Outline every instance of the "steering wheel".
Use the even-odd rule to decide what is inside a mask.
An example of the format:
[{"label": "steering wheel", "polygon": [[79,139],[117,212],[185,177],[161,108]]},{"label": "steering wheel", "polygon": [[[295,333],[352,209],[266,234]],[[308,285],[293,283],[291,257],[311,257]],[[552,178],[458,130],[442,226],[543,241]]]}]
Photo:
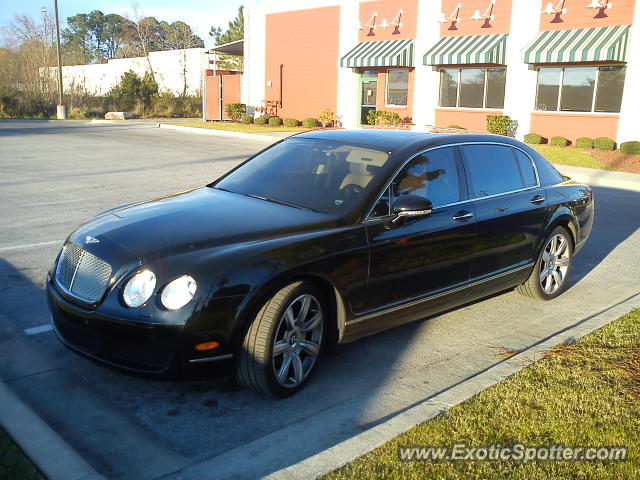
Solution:
[{"label": "steering wheel", "polygon": [[342,187],[340,191],[341,191],[343,198],[347,199],[358,196],[358,195],[362,193],[362,189],[363,190],[361,186],[356,184],[349,184],[343,187]]}]

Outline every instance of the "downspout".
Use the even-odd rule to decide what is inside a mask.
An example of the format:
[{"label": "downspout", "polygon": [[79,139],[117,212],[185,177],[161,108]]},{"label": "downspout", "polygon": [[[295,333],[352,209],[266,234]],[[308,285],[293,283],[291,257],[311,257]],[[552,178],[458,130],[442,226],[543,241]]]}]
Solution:
[{"label": "downspout", "polygon": [[282,108],[283,90],[283,64],[280,64],[279,69],[279,107]]}]

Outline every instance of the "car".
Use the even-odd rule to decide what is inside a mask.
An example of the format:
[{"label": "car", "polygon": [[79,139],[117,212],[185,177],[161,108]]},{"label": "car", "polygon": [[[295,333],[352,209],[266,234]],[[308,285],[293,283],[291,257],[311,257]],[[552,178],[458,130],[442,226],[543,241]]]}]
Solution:
[{"label": "car", "polygon": [[411,131],[362,129],[313,131],[295,135],[266,148],[208,185],[177,194],[114,208],[89,219],[70,234],[47,276],[47,294],[54,332],[70,349],[112,367],[150,375],[179,375],[196,365],[233,374],[240,384],[268,395],[287,396],[298,391],[309,381],[328,345],[347,342],[514,288],[526,295],[549,301],[566,289],[574,255],[586,244],[595,217],[592,188],[563,176],[534,149],[509,137],[475,134],[431,134]]}]

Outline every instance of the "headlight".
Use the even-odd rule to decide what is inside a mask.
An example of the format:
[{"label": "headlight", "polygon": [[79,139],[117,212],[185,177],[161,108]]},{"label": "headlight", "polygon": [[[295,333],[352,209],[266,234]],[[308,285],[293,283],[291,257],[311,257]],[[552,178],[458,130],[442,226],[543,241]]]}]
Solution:
[{"label": "headlight", "polygon": [[191,277],[186,275],[178,278],[169,283],[163,290],[161,296],[162,303],[168,310],[175,310],[179,309],[188,303],[195,295],[197,287],[196,281]]},{"label": "headlight", "polygon": [[150,298],[154,291],[156,284],[156,278],[154,273],[149,270],[145,270],[133,276],[126,284],[123,291],[123,301],[130,307],[137,307],[145,303]]}]

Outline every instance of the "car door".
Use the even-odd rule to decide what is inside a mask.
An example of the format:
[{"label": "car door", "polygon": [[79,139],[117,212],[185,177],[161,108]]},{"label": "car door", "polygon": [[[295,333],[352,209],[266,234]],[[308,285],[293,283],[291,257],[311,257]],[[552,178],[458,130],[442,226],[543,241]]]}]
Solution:
[{"label": "car door", "polygon": [[471,279],[477,279],[528,264],[534,259],[536,243],[547,216],[547,206],[545,190],[540,187],[533,162],[530,157],[520,150],[511,146],[500,144],[468,144],[460,146],[468,183],[469,196],[474,200],[478,238],[478,242],[471,269]]},{"label": "car door", "polygon": [[[457,285],[466,283],[469,278],[472,257],[471,250],[476,237],[476,229],[472,202],[466,202],[467,192],[457,147],[439,147],[422,152],[409,161],[393,180],[372,211],[372,218],[365,222],[369,242],[370,262],[366,301],[368,310],[375,310],[392,304],[404,302]],[[432,202],[433,207],[431,215],[407,219],[397,224],[391,223],[394,200],[409,194],[423,196]]]}]

